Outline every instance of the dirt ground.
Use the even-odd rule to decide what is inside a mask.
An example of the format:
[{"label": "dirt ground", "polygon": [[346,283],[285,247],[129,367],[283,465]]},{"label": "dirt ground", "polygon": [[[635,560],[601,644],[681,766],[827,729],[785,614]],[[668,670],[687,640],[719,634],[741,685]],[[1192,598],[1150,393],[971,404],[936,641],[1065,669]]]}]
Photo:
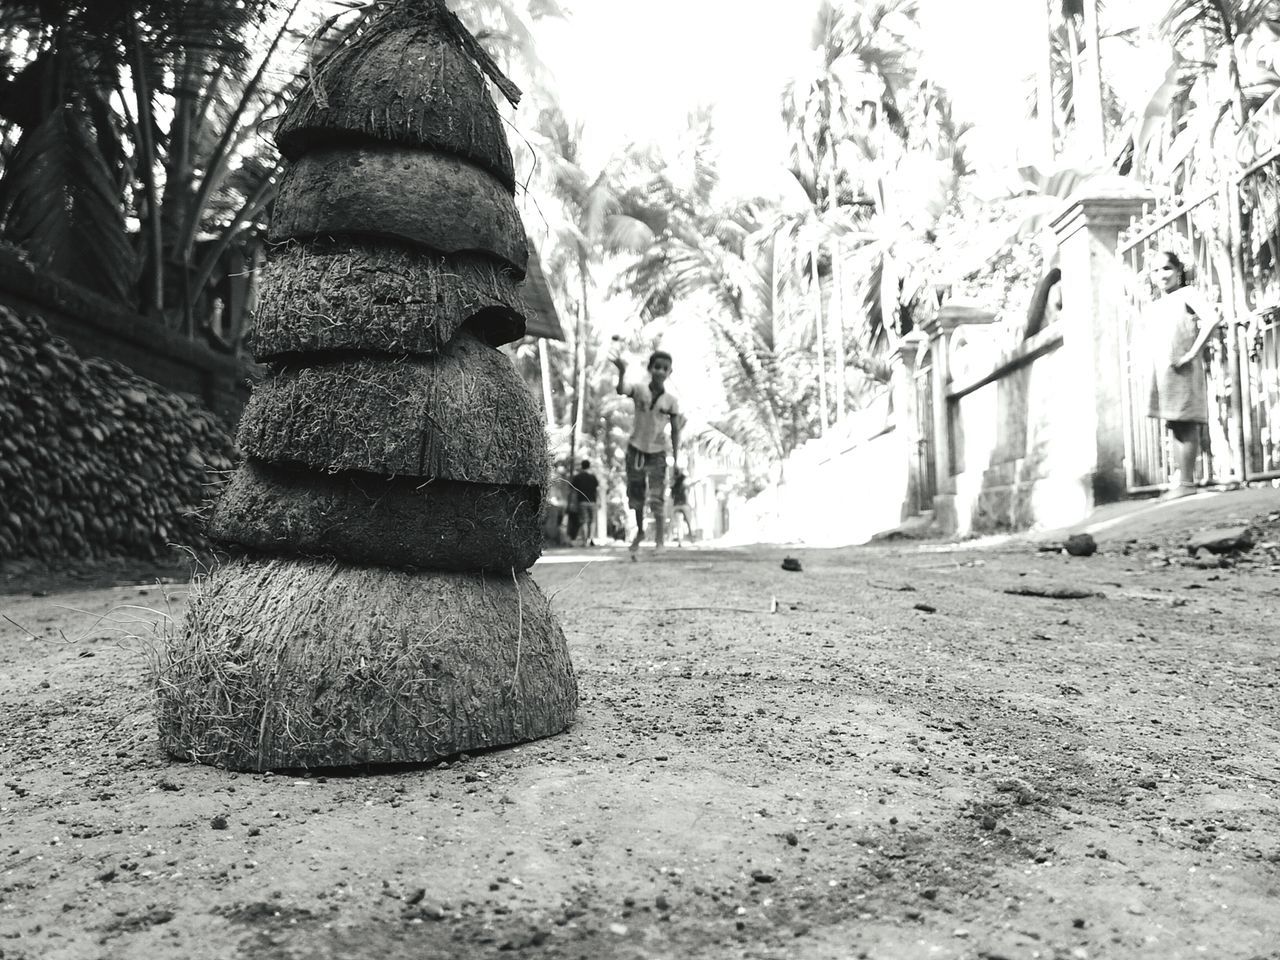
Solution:
[{"label": "dirt ground", "polygon": [[[305,776],[237,774],[167,760],[158,750],[142,640],[125,638],[159,610],[181,616],[184,583],[84,587],[64,577],[47,596],[36,581],[11,580],[0,631],[0,958],[435,958],[509,955],[556,958],[1280,958],[1280,629],[1280,548],[1260,546],[1235,566],[1191,563],[1174,513],[1154,541],[1112,539],[1091,559],[1041,552],[1024,540],[798,551],[803,572],[782,571],[783,548],[646,551],[635,565],[618,550],[552,554],[534,572],[562,616],[583,694],[577,723],[560,737],[426,767]],[[1078,587],[1101,595],[1062,600],[1005,592],[1026,587]],[[1262,517],[1262,540],[1280,542],[1280,492]]]}]

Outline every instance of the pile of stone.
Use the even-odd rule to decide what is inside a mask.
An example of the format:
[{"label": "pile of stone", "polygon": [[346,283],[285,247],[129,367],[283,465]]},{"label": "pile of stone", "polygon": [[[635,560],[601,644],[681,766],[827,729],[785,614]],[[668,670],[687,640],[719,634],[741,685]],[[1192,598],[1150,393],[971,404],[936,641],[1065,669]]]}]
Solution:
[{"label": "pile of stone", "polygon": [[195,398],[181,395],[138,376],[117,362],[79,356],[69,343],[51,334],[43,320],[0,307],[0,562],[17,559],[48,561],[118,557],[176,560],[181,556],[174,545],[202,554],[209,551],[198,519],[212,479],[231,471],[236,455],[227,426]]}]

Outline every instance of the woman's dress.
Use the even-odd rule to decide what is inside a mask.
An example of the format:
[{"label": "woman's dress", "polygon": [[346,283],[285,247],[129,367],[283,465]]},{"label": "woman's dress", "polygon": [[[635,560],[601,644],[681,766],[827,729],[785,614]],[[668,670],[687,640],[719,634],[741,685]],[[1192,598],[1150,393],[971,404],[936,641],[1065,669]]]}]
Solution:
[{"label": "woman's dress", "polygon": [[1151,304],[1148,331],[1152,362],[1152,380],[1148,411],[1150,417],[1168,421],[1208,423],[1206,372],[1202,357],[1198,354],[1182,369],[1174,369],[1173,364],[1193,346],[1200,329],[1198,318],[1189,309],[1182,288],[1165,294]]}]

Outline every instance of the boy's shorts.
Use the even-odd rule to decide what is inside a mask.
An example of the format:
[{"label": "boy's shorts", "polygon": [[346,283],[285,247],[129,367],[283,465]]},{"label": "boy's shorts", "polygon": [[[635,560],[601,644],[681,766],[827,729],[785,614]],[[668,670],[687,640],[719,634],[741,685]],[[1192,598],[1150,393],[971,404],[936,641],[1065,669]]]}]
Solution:
[{"label": "boy's shorts", "polygon": [[629,446],[626,455],[626,470],[628,503],[631,509],[639,509],[647,503],[657,509],[661,509],[665,499],[666,452],[648,453]]}]

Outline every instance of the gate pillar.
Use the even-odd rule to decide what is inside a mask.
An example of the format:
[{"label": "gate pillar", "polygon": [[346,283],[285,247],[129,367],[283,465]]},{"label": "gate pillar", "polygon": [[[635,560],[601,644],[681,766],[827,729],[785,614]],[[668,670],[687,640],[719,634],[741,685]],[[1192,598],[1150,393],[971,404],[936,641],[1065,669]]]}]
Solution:
[{"label": "gate pillar", "polygon": [[1059,246],[1059,265],[1062,271],[1062,300],[1063,348],[1071,381],[1078,391],[1079,413],[1069,437],[1064,437],[1070,462],[1078,465],[1080,480],[1096,504],[1122,499],[1126,491],[1124,445],[1121,312],[1126,303],[1121,282],[1121,266],[1116,254],[1118,235],[1152,198],[1140,185],[1119,177],[1107,177],[1085,183],[1050,224]]}]

